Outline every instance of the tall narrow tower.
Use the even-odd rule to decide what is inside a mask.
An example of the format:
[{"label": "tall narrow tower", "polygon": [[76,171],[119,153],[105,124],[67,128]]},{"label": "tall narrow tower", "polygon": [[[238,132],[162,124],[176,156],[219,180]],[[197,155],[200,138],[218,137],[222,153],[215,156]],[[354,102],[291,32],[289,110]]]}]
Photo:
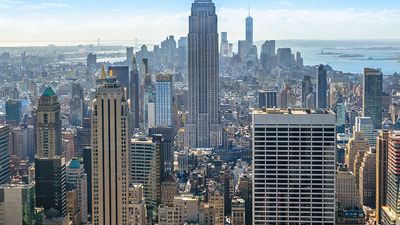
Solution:
[{"label": "tall narrow tower", "polygon": [[37,156],[41,158],[51,158],[57,155],[62,155],[62,135],[61,130],[60,107],[57,96],[51,87],[47,87],[40,98],[38,107],[37,112],[38,119],[37,130]]},{"label": "tall narrow tower", "polygon": [[249,49],[253,46],[253,19],[250,14],[250,4],[249,7],[249,14],[247,18],[246,19],[246,41],[248,45]]},{"label": "tall narrow tower", "polygon": [[328,107],[327,100],[327,70],[326,70],[324,65],[320,65],[318,68],[317,79],[317,108],[324,109],[325,109]]},{"label": "tall narrow tower", "polygon": [[382,72],[378,69],[364,68],[363,87],[363,117],[371,117],[373,121],[374,127],[376,129],[380,129],[382,125],[382,92],[383,76]]},{"label": "tall narrow tower", "polygon": [[97,81],[96,95],[92,105],[93,110],[92,119],[92,181],[93,187],[92,191],[93,201],[92,209],[93,215],[92,224],[103,225],[113,224],[117,225],[127,224],[127,219],[128,177],[128,148],[129,144],[128,140],[129,109],[127,101],[125,97],[123,87],[117,84],[115,77],[109,76],[108,77],[103,67],[100,77]]},{"label": "tall narrow tower", "polygon": [[218,19],[215,10],[215,4],[210,0],[195,0],[192,5],[191,14],[189,18],[189,32],[188,37],[189,59],[188,63],[189,91],[189,111],[188,122],[186,126],[187,143],[188,147],[211,147],[218,146],[221,127],[218,114],[219,104],[219,80],[218,33]]},{"label": "tall narrow tower", "polygon": [[35,180],[36,202],[36,207],[44,208],[46,217],[55,217],[51,211],[55,210],[56,216],[65,220],[67,215],[66,198],[66,190],[65,157],[62,151],[62,143],[60,111],[60,104],[56,94],[51,87],[47,87],[40,98],[37,111],[38,120],[37,118],[37,153],[35,157]]}]

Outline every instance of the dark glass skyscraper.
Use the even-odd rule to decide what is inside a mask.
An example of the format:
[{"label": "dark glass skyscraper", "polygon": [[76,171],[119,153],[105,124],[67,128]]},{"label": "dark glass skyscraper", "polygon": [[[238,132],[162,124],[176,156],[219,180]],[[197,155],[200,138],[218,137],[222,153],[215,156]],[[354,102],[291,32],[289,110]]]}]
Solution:
[{"label": "dark glass skyscraper", "polygon": [[253,45],[253,19],[250,15],[250,12],[249,15],[246,19],[246,41],[248,44],[248,45],[250,49]]},{"label": "dark glass skyscraper", "polygon": [[305,108],[306,108],[306,100],[307,96],[311,93],[313,93],[313,89],[311,79],[311,77],[307,75],[305,75],[303,80],[302,81],[302,107]]},{"label": "dark glass skyscraper", "polygon": [[317,108],[324,109],[325,109],[328,107],[327,102],[327,72],[323,64],[318,67],[317,82]]},{"label": "dark glass skyscraper", "polygon": [[18,126],[21,121],[21,116],[22,118],[21,111],[21,101],[19,100],[8,99],[6,103],[6,123],[12,126]]},{"label": "dark glass skyscraper", "polygon": [[189,32],[188,37],[189,59],[188,63],[189,91],[189,111],[188,122],[186,126],[186,131],[187,145],[190,147],[211,147],[218,146],[221,127],[218,114],[219,104],[219,80],[218,33],[218,20],[214,3],[210,0],[197,0],[192,4],[191,15],[189,18]]},{"label": "dark glass skyscraper", "polygon": [[371,117],[373,121],[374,127],[376,129],[380,129],[382,121],[382,91],[383,79],[381,71],[378,69],[364,68],[363,87],[364,92],[363,97],[363,117]]},{"label": "dark glass skyscraper", "polygon": [[9,148],[10,144],[9,143],[9,139],[10,129],[8,125],[1,125],[0,123],[0,184],[7,184],[10,180],[10,167],[9,165],[10,161]]}]

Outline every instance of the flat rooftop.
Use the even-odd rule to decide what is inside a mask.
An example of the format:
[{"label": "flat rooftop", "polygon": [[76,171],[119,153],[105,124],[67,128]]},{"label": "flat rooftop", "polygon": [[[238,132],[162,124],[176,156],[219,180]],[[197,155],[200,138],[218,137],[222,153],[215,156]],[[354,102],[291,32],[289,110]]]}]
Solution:
[{"label": "flat rooftop", "polygon": [[302,115],[321,114],[329,114],[334,115],[334,112],[330,110],[316,109],[318,110],[310,109],[300,109],[280,108],[263,108],[261,109],[253,109],[253,114],[279,114],[283,115],[285,114]]}]

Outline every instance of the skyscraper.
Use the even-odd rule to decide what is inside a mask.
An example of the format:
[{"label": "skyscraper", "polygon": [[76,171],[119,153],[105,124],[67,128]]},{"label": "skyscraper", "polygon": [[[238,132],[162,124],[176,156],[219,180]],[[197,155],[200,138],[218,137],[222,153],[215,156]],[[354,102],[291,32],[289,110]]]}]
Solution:
[{"label": "skyscraper", "polygon": [[293,66],[295,62],[294,61],[294,56],[293,56],[290,48],[278,48],[277,51],[277,62],[278,66],[285,67],[289,67]]},{"label": "skyscraper", "polygon": [[85,222],[87,222],[87,218],[88,214],[87,209],[87,200],[88,202],[87,195],[87,174],[85,173],[84,166],[80,164],[79,160],[75,158],[68,162],[68,163],[66,167],[66,179],[67,185],[71,185],[75,187],[77,191],[78,206],[80,215],[79,214],[80,220],[80,221]]},{"label": "skyscraper", "polygon": [[301,92],[302,90],[302,106],[303,108],[307,108],[306,105],[306,100],[307,96],[311,93],[313,93],[313,88],[311,80],[311,77],[307,75],[305,75],[303,80],[302,81]]},{"label": "skyscraper", "polygon": [[22,117],[21,108],[21,101],[19,100],[8,99],[6,103],[6,123],[10,125],[11,126],[15,127],[19,125]]},{"label": "skyscraper", "polygon": [[370,150],[364,153],[364,156],[362,161],[361,164],[359,172],[359,190],[360,206],[366,206],[374,209],[375,207],[376,187],[375,188],[376,182],[376,156],[375,149],[370,149]]},{"label": "skyscraper", "polygon": [[399,198],[400,198],[399,194],[400,188],[400,171],[396,168],[400,168],[400,163],[397,159],[399,158],[400,154],[400,131],[394,131],[389,134],[388,141],[388,165],[387,196],[387,206],[382,207],[382,215],[381,213],[382,224],[395,224],[396,219],[400,212]]},{"label": "skyscraper", "polygon": [[130,76],[129,66],[111,66],[109,67],[108,68],[108,74],[109,74],[114,77],[115,77],[119,84],[121,86],[124,88],[125,96],[126,99],[130,99],[130,87],[131,89],[130,82]]},{"label": "skyscraper", "polygon": [[375,197],[376,203],[376,220],[378,224],[381,224],[381,207],[387,204],[387,184],[388,178],[387,180],[388,168],[388,144],[389,130],[381,130],[377,138],[376,149],[376,199]]},{"label": "skyscraper", "polygon": [[83,89],[79,83],[73,82],[72,84],[71,82],[70,102],[70,114],[69,116],[71,125],[76,126],[81,126],[83,121],[85,108],[84,107],[84,94]]},{"label": "skyscraper", "polygon": [[174,141],[174,131],[172,127],[156,127],[152,128],[149,128],[148,131],[149,135],[154,136],[158,135],[158,136],[162,135],[162,140],[160,144],[160,149],[161,165],[160,165],[162,169],[161,174],[161,179],[165,178],[166,176],[167,175],[173,173],[174,169],[174,154],[175,150]]},{"label": "skyscraper", "polygon": [[250,11],[249,9],[249,14],[247,18],[246,19],[246,41],[248,45],[249,49],[253,46],[253,19],[250,15]]},{"label": "skyscraper", "polygon": [[9,145],[9,137],[10,129],[8,125],[0,125],[0,184],[7,184],[10,180],[10,169],[9,162],[10,164]]},{"label": "skyscraper", "polygon": [[37,112],[37,118],[38,122],[37,125],[37,156],[40,158],[51,158],[55,156],[60,156],[62,153],[62,135],[61,128],[62,126],[60,116],[60,104],[57,96],[51,87],[47,87],[40,98],[38,107]]},{"label": "skyscraper", "polygon": [[37,113],[37,123],[36,127],[37,139],[37,149],[35,159],[35,171],[36,207],[40,207],[44,208],[46,217],[54,217],[52,211],[55,210],[56,214],[55,216],[61,220],[65,220],[67,216],[66,195],[66,164],[62,149],[62,140],[60,112],[60,104],[57,96],[51,87],[47,87],[40,98]]},{"label": "skyscraper", "polygon": [[9,225],[31,225],[35,224],[35,191],[34,182],[29,184],[5,184],[0,186],[0,224]]},{"label": "skyscraper", "polygon": [[277,92],[275,91],[267,91],[267,95],[265,96],[267,96],[266,107],[269,108],[274,108],[278,107],[277,102]]},{"label": "skyscraper", "polygon": [[97,225],[118,224],[127,224],[127,214],[128,210],[127,206],[128,190],[128,167],[128,148],[129,144],[128,139],[129,110],[123,87],[116,83],[116,77],[107,76],[106,72],[102,69],[100,77],[97,81],[96,94],[92,104],[93,111],[92,116],[92,188],[93,203],[92,210],[93,214],[92,223]]},{"label": "skyscraper", "polygon": [[327,72],[323,64],[318,67],[317,80],[317,108],[321,109],[325,109],[328,107],[327,102]]},{"label": "skyscraper", "polygon": [[144,81],[143,104],[143,127],[146,132],[148,128],[154,127],[155,123],[155,86],[152,79],[152,75],[148,73],[146,73]]},{"label": "skyscraper", "polygon": [[260,57],[261,64],[264,66],[273,66],[275,63],[275,50],[275,40],[270,40],[268,41],[264,41],[266,42],[262,45]]},{"label": "skyscraper", "polygon": [[224,57],[228,57],[229,55],[229,47],[228,36],[227,32],[221,32],[221,42],[220,51],[220,55]]},{"label": "skyscraper", "polygon": [[189,110],[188,121],[186,127],[188,142],[190,147],[214,147],[219,145],[221,129],[219,118],[219,68],[218,45],[218,20],[214,3],[210,0],[195,0],[192,4],[191,15],[189,18],[189,69],[188,73],[189,81]]},{"label": "skyscraper", "polygon": [[169,127],[173,126],[173,94],[172,75],[168,74],[160,74],[156,76],[156,86],[155,84],[156,91],[156,105],[155,103],[156,111],[156,126]]},{"label": "skyscraper", "polygon": [[346,121],[346,105],[343,103],[337,103],[336,108],[337,121],[337,125],[340,126],[345,125]]},{"label": "skyscraper", "polygon": [[90,53],[89,53],[87,57],[87,67],[91,68],[95,68],[97,65],[97,55]]},{"label": "skyscraper", "polygon": [[373,121],[374,127],[376,129],[380,129],[382,121],[382,89],[383,81],[382,72],[378,69],[364,68],[363,85],[363,117],[371,117]]},{"label": "skyscraper", "polygon": [[264,108],[266,107],[267,97],[267,92],[265,91],[259,91],[258,96],[259,102],[258,107],[260,108]]},{"label": "skyscraper", "polygon": [[346,149],[345,159],[345,163],[348,167],[351,172],[356,176],[357,186],[359,183],[359,170],[361,162],[363,158],[364,153],[368,151],[369,147],[368,142],[363,133],[364,132],[354,131],[353,136],[348,143]]},{"label": "skyscraper", "polygon": [[292,110],[277,109],[273,110],[253,110],[253,197],[253,224],[316,224],[335,225],[335,220],[335,140],[336,116],[330,111]]},{"label": "skyscraper", "polygon": [[144,197],[148,208],[153,208],[153,209],[157,207],[157,182],[161,183],[160,179],[160,175],[159,171],[160,163],[158,159],[160,158],[159,149],[157,149],[157,144],[149,138],[138,138],[134,139],[131,139],[130,160],[130,182],[140,184],[144,185],[143,186]]},{"label": "skyscraper", "polygon": [[139,128],[140,114],[140,103],[139,101],[140,97],[139,93],[140,81],[139,73],[137,67],[136,58],[134,57],[132,61],[132,64],[130,70],[130,88],[129,93],[130,91],[130,103],[131,119],[130,126],[133,128]]},{"label": "skyscraper", "polygon": [[126,64],[127,66],[131,66],[131,64],[133,60],[134,56],[134,48],[132,47],[127,47],[126,50],[126,55],[127,59],[126,60]]},{"label": "skyscraper", "polygon": [[376,142],[376,137],[374,132],[373,121],[371,118],[372,117],[356,117],[356,123],[355,121],[354,131],[363,132],[365,137],[368,141],[370,148],[375,148]]}]

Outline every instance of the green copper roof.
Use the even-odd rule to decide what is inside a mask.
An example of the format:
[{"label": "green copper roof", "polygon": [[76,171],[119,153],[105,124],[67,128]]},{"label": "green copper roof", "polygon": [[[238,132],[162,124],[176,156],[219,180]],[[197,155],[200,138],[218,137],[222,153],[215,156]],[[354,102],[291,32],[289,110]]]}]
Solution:
[{"label": "green copper roof", "polygon": [[70,161],[69,168],[74,169],[79,169],[80,167],[80,163],[78,159],[73,159]]},{"label": "green copper roof", "polygon": [[42,95],[44,97],[51,97],[56,96],[56,94],[50,86],[48,86],[45,90]]}]

